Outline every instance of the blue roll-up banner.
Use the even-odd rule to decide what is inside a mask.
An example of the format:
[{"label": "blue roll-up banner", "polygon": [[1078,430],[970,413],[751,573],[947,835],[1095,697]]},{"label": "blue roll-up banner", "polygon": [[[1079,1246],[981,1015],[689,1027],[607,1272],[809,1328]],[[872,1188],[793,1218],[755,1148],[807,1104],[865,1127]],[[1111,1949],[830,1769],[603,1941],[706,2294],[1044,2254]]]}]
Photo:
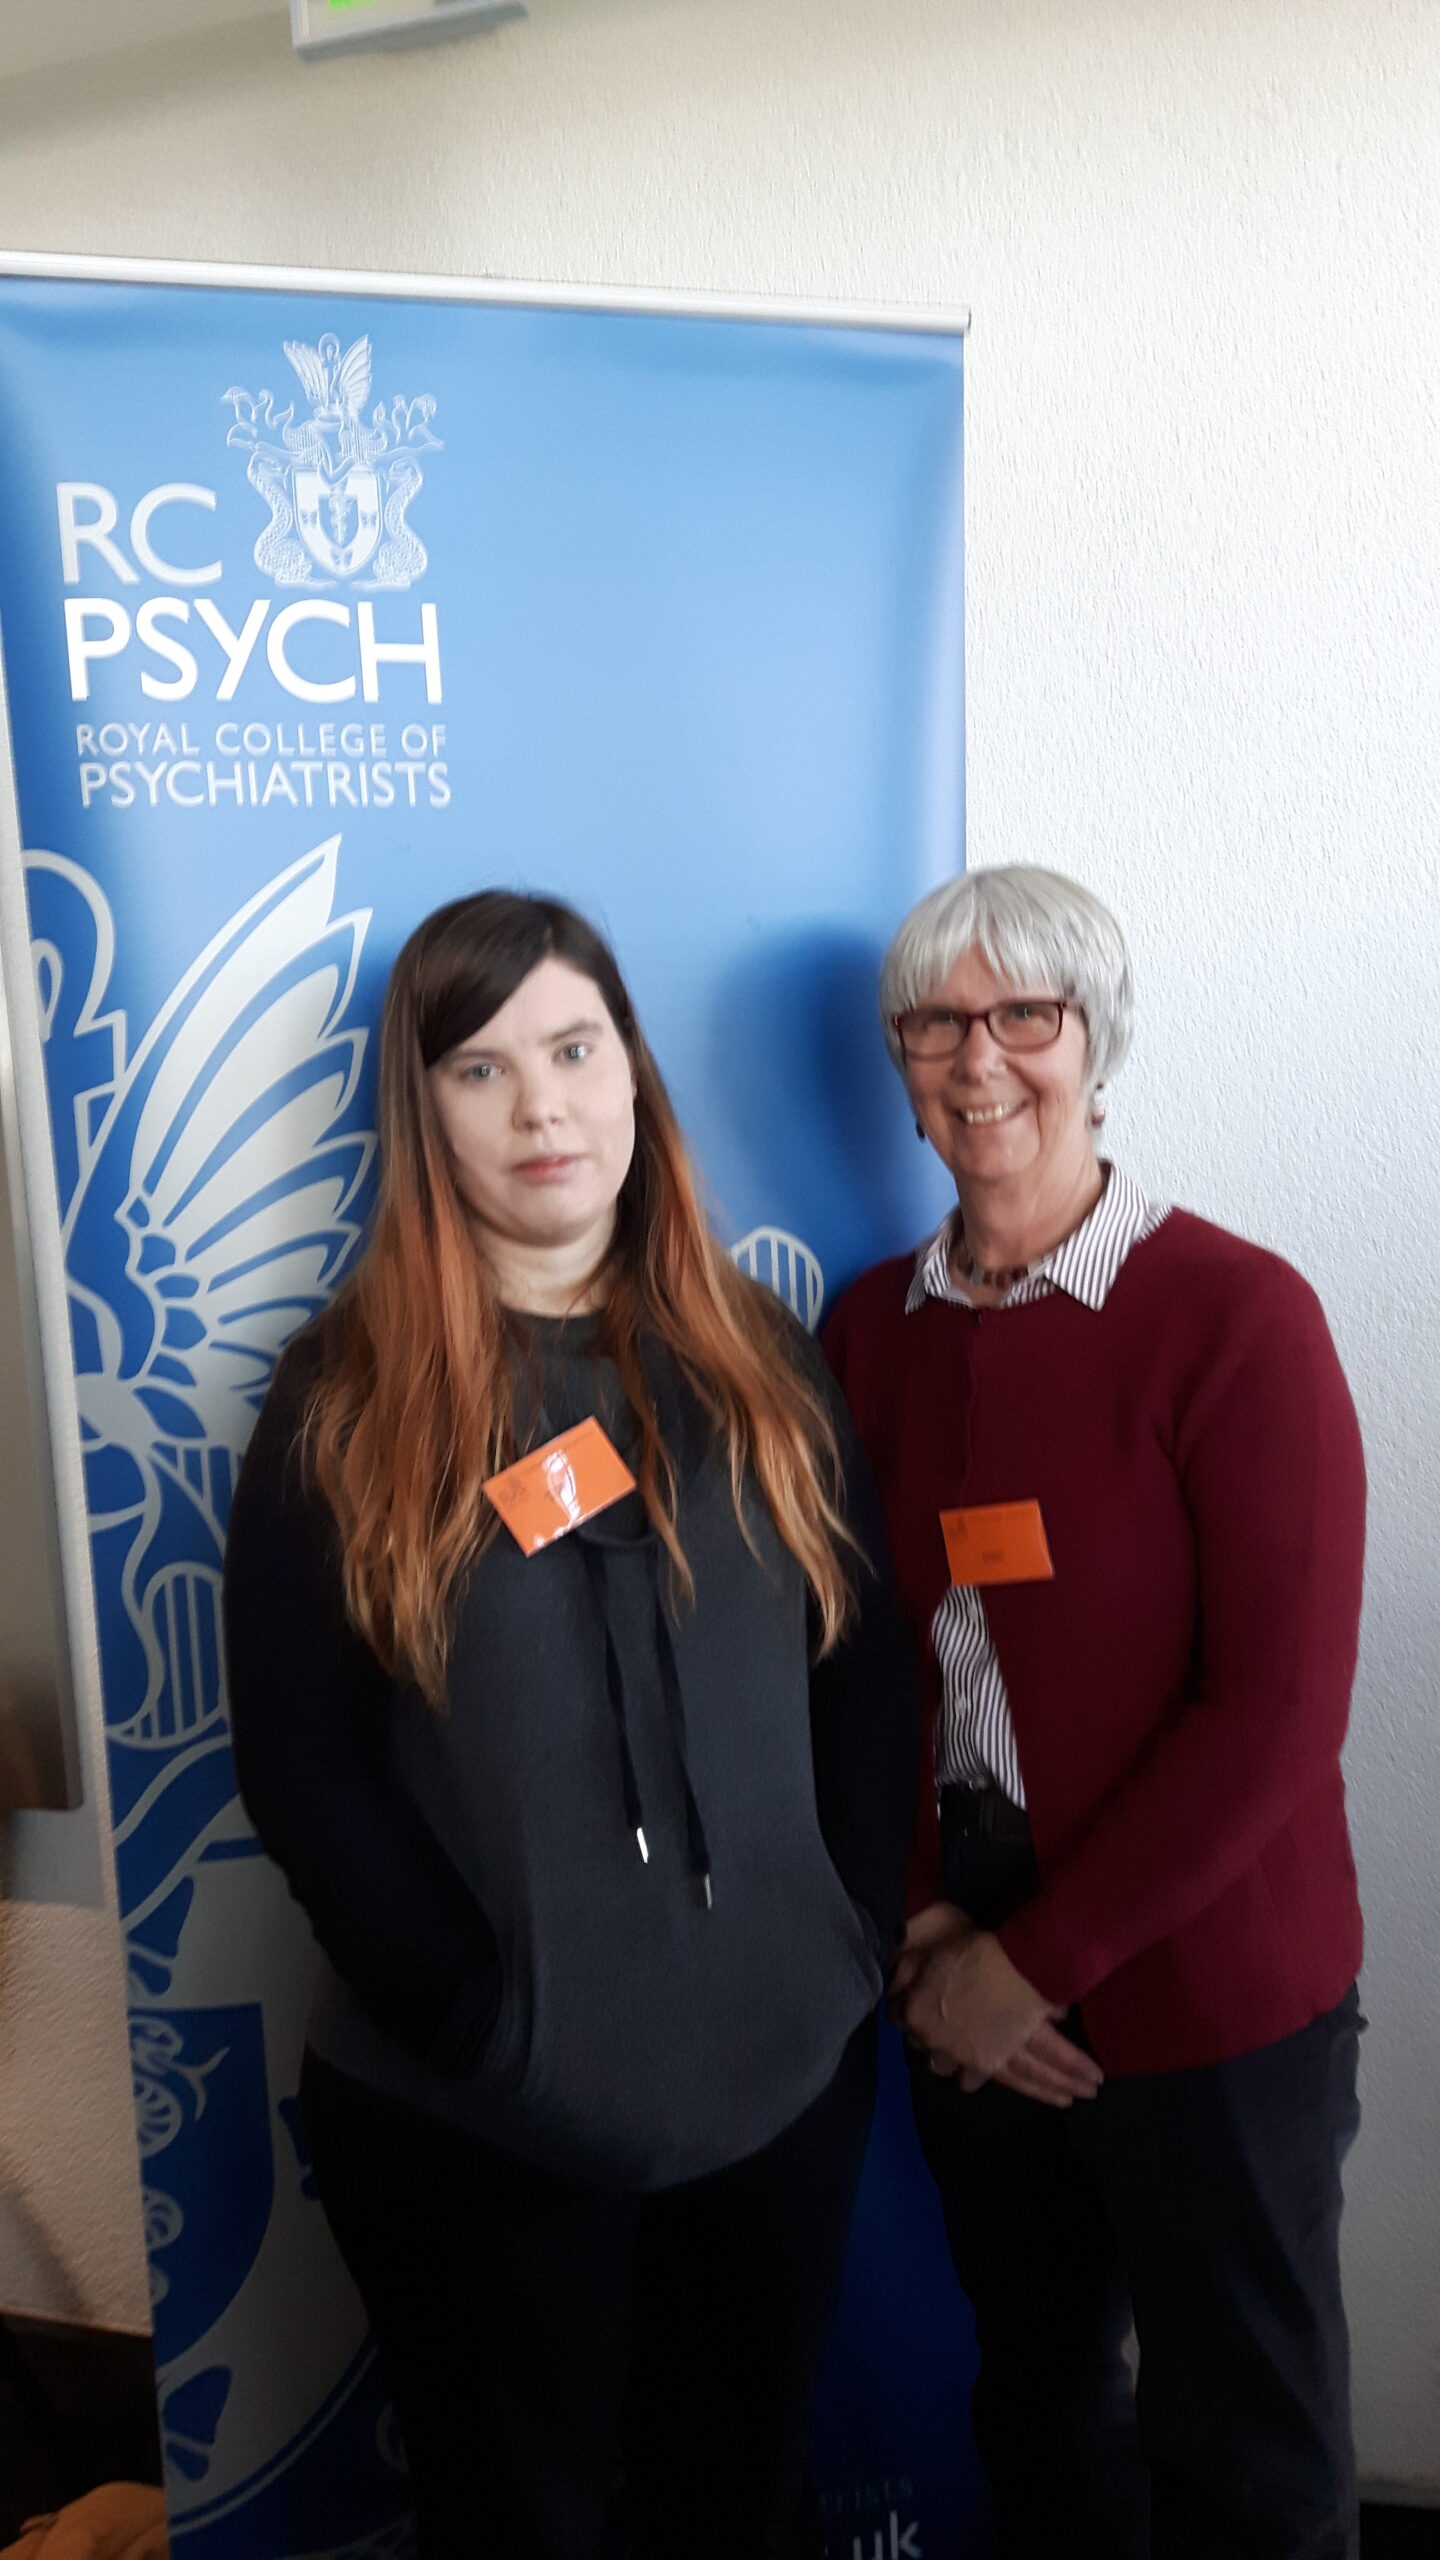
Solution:
[{"label": "blue roll-up banner", "polygon": [[[4,853],[5,958],[33,1216],[52,1242],[51,1343],[68,1341],[73,1377],[49,1383],[83,1466],[116,1870],[123,1925],[161,2416],[176,2550],[195,2560],[376,2560],[411,2548],[403,2463],[362,2319],[313,2195],[294,2095],[312,1965],[307,1931],[236,1803],[216,1630],[222,1544],[236,1468],[277,1350],[333,1289],[358,1249],[373,1177],[374,1020],[392,956],[423,912],[484,883],[549,889],[610,931],[736,1254],[815,1322],[849,1274],[932,1224],[941,1204],[882,1049],[872,992],[878,951],[902,911],[962,860],[961,326],[877,314],[746,310],[373,279],[10,259],[0,277],[0,620],[19,833]],[[984,2547],[963,2406],[970,2350],[892,2054],[818,2433],[834,2560],[935,2559]]]}]

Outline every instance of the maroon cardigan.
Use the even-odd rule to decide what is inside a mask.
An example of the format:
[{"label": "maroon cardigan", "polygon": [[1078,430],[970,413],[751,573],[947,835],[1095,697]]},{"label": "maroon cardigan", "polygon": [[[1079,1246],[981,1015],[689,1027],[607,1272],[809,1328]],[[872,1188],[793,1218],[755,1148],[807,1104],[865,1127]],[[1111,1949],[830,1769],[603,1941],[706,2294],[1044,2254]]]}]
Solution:
[{"label": "maroon cardigan", "polygon": [[[1010,1699],[1041,1879],[1038,1894],[998,1935],[1019,1971],[1058,2005],[1078,2001],[1099,2061],[1114,2073],[1180,2068],[1231,2057],[1298,2030],[1341,1998],[1360,1964],[1361,1928],[1339,1760],[1355,1663],[1362,1576],[1364,1475],[1357,1420],[1320,1307],[1308,1285],[1280,1259],[1178,1210],[1131,1252],[1098,1312],[1058,1291],[1024,1306],[985,1313],[930,1299],[906,1316],[912,1257],[877,1265],[841,1300],[823,1339],[878,1477],[903,1599],[921,1648],[926,1808],[939,1677],[929,1630],[949,1578],[938,1514],[953,1506],[1038,1498],[1055,1568],[1054,1581],[989,1588],[985,1609]],[[923,1900],[939,1892],[932,1823],[919,1881]]]}]

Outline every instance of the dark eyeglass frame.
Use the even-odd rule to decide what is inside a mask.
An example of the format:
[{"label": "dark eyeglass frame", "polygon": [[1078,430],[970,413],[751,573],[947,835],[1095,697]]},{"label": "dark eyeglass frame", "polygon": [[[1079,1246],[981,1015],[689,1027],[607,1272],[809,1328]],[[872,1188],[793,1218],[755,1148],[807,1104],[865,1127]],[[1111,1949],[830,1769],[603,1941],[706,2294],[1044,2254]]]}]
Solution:
[{"label": "dark eyeglass frame", "polygon": [[[959,1054],[975,1021],[983,1022],[994,1045],[1008,1055],[1038,1054],[1056,1044],[1062,1033],[1067,1012],[1075,1012],[1084,1018],[1083,1008],[1072,999],[1013,997],[986,1009],[970,1012],[950,1006],[915,1007],[889,1017],[902,1057],[917,1057],[920,1063],[932,1063]],[[996,1030],[994,1017],[1025,1001],[1057,1010],[1058,1018],[1054,1032],[1042,1040],[1017,1044],[1002,1038]],[[948,1014],[957,1028],[953,1045],[922,1055],[907,1048],[903,1025],[919,1012]]]}]

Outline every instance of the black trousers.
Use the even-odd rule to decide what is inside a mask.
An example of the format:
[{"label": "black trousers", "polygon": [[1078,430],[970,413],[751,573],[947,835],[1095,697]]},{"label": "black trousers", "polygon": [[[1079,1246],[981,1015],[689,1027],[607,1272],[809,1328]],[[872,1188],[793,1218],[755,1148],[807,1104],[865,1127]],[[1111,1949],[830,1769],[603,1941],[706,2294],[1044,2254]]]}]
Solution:
[{"label": "black trousers", "polygon": [[424,2560],[749,2560],[813,2560],[824,2548],[809,2467],[809,2407],[835,2299],[874,2098],[875,2022],[852,2039],[832,2084],[805,2114],[763,2150],[701,2181],[643,2196],[595,2192],[528,2165],[307,2057],[301,2096],[322,2202],[371,2319],[407,2448]]},{"label": "black trousers", "polygon": [[[1225,2064],[1105,2082],[1096,2099],[1055,2111],[991,2083],[971,2096],[917,2064],[911,2082],[921,2144],[938,2187],[956,2271],[974,2307],[980,2356],[972,2422],[993,2495],[1001,2560],[1357,2560],[1358,2519],[1349,2416],[1348,2341],[1337,2266],[1342,2162],[1357,2129],[1358,2002],[1355,1994],[1297,2034]],[[993,1927],[1035,1889],[1029,1850],[956,1836],[946,1824],[946,1895]],[[1140,2358],[1134,2386],[1124,2352],[1132,2316]]]}]

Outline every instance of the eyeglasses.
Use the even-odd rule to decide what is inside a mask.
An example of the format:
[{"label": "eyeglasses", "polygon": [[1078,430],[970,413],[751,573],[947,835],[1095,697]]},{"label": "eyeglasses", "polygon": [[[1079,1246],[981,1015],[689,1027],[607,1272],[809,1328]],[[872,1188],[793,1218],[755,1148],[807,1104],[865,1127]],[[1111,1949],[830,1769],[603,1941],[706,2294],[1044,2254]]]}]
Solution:
[{"label": "eyeglasses", "polygon": [[891,1016],[892,1025],[904,1057],[925,1062],[947,1058],[959,1053],[974,1022],[983,1022],[993,1043],[1010,1054],[1041,1051],[1058,1041],[1067,1010],[1081,1011],[1068,1000],[1015,998],[981,1011],[968,1012],[946,1007],[921,1007]]}]

